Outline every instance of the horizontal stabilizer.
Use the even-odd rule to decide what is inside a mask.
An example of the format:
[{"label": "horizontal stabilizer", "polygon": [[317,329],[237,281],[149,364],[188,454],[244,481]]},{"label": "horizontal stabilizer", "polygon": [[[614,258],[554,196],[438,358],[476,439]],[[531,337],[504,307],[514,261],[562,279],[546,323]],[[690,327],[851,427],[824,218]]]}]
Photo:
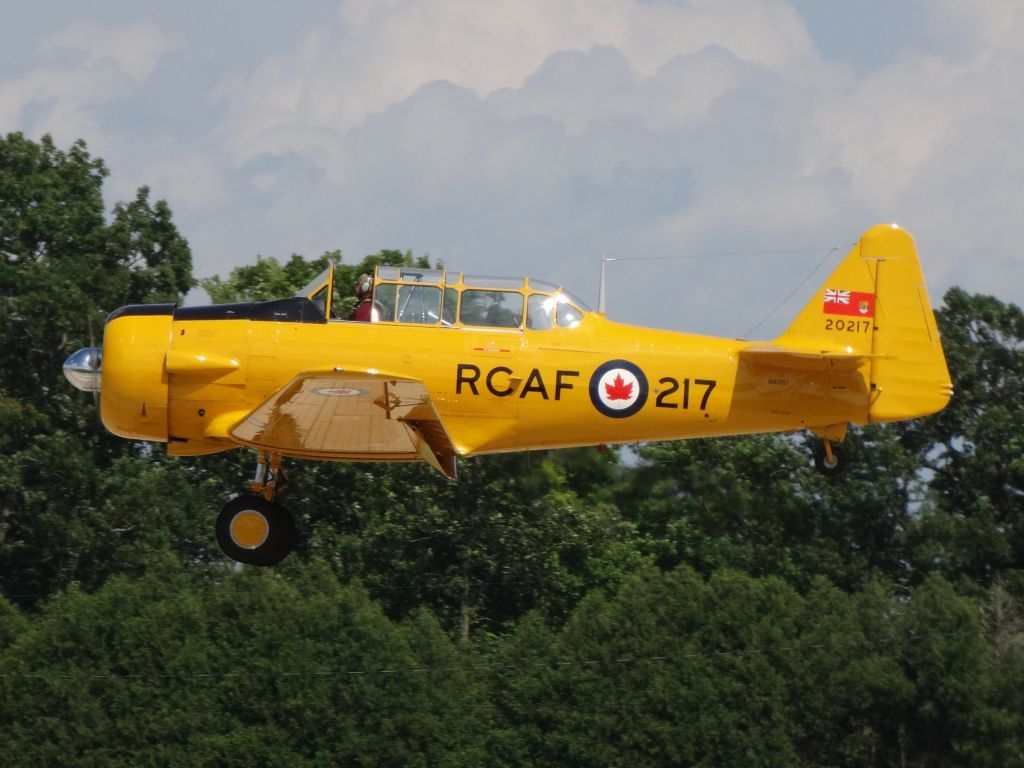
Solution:
[{"label": "horizontal stabilizer", "polygon": [[826,350],[805,349],[772,345],[757,345],[741,350],[739,355],[744,359],[778,367],[800,369],[821,369],[828,368],[842,370],[852,370],[858,368],[866,361],[878,356],[846,350]]}]

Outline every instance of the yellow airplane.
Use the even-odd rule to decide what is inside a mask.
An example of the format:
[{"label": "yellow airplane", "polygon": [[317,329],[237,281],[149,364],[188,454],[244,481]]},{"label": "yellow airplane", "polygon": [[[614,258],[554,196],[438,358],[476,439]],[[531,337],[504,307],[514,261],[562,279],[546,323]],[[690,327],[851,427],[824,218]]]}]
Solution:
[{"label": "yellow airplane", "polygon": [[426,462],[454,480],[457,457],[498,452],[809,429],[823,439],[814,461],[823,473],[838,473],[845,461],[836,446],[851,425],[911,419],[942,410],[953,391],[913,238],[894,224],[868,229],[783,334],[771,341],[711,337],[622,325],[594,312],[560,286],[532,279],[478,277],[440,270],[379,266],[373,279],[369,323],[336,318],[333,265],[292,298],[254,303],[206,306],[140,305],[121,307],[107,319],[102,349],[82,349],[66,360],[64,374],[80,389],[99,393],[102,421],[108,430],[127,439],[165,442],[170,455],[192,456],[248,446],[259,453],[251,493],[233,498],[219,513],[215,530],[224,553],[243,563],[272,566],[296,544],[294,522],[274,500],[286,483],[282,457],[351,461]]}]

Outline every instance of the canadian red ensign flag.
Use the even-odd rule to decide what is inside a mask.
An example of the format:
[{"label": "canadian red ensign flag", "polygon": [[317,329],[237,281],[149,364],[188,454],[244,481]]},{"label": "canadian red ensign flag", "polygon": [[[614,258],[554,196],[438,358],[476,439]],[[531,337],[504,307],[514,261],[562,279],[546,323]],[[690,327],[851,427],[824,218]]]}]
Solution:
[{"label": "canadian red ensign flag", "polygon": [[824,293],[823,310],[826,314],[868,318],[874,316],[875,302],[875,294],[871,293],[833,289],[826,289]]}]

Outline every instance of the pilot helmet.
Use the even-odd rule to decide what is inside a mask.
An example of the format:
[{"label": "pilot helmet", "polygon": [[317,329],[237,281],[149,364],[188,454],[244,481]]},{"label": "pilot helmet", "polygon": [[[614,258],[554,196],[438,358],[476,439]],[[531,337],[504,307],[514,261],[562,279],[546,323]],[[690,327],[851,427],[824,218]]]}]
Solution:
[{"label": "pilot helmet", "polygon": [[355,284],[355,293],[358,299],[362,299],[368,297],[372,289],[373,283],[373,277],[368,274],[364,273],[359,276]]}]

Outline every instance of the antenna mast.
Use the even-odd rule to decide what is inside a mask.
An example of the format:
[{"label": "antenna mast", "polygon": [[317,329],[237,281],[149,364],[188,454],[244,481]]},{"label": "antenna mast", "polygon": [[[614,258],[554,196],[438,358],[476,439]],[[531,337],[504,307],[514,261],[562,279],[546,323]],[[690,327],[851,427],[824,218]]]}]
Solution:
[{"label": "antenna mast", "polygon": [[601,266],[599,284],[599,291],[597,311],[601,314],[605,314],[606,292],[606,262],[616,261],[614,257],[607,257],[602,253],[601,262]]}]

